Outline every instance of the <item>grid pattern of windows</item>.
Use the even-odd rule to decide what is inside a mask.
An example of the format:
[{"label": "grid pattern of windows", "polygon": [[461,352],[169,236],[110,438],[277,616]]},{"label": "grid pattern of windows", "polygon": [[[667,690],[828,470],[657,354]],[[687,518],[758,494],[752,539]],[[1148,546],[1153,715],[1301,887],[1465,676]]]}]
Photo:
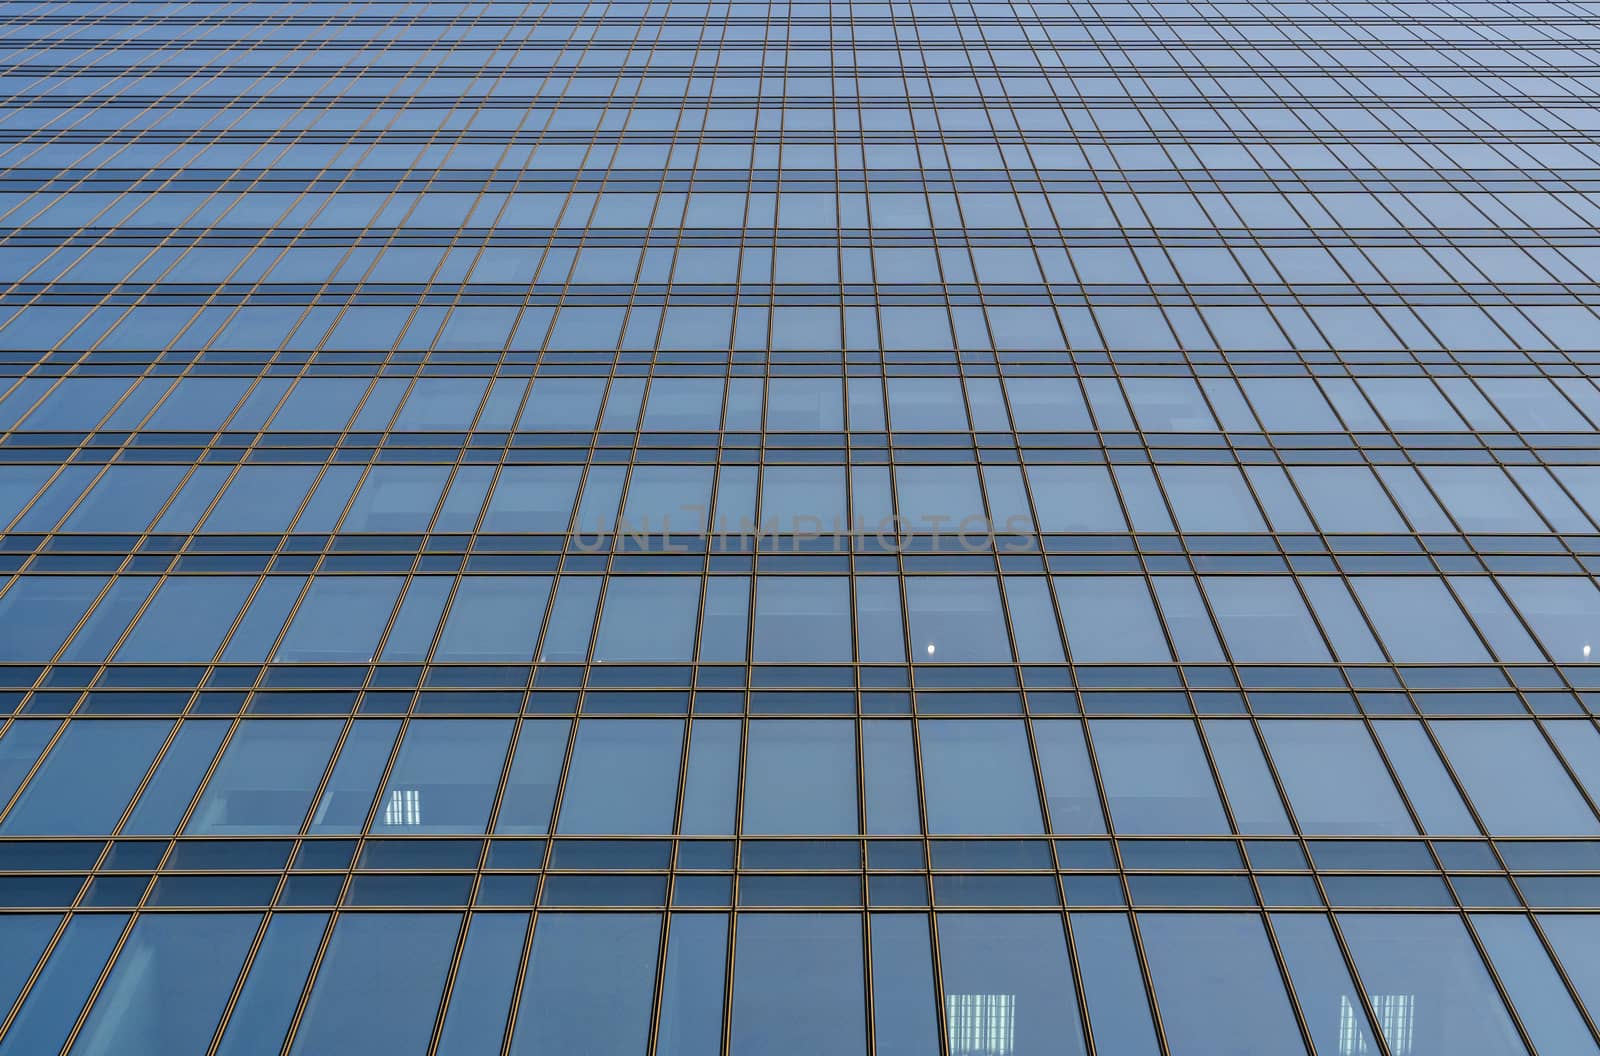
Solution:
[{"label": "grid pattern of windows", "polygon": [[924,2],[0,0],[0,1054],[791,1056],[1600,1056],[1600,5],[1582,2]]}]

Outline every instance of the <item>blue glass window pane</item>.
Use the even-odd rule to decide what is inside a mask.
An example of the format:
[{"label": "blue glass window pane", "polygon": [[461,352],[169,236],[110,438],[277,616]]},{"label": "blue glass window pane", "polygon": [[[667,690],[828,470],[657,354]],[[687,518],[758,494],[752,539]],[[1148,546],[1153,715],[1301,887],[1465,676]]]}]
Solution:
[{"label": "blue glass window pane", "polygon": [[60,1051],[125,927],[129,918],[123,914],[75,916],[53,950],[0,1043],[0,1054],[7,1056],[33,1056]]},{"label": "blue glass window pane", "polygon": [[449,614],[441,631],[434,659],[438,662],[526,663],[532,660],[540,625],[543,620],[551,582],[548,577],[514,576],[463,576],[459,581]]},{"label": "blue glass window pane", "polygon": [[683,835],[721,835],[734,833],[736,797],[738,787],[742,724],[736,720],[697,719],[691,725],[691,739],[679,829]]},{"label": "blue glass window pane", "polygon": [[508,746],[512,725],[511,721],[472,719],[419,719],[410,721],[383,792],[372,827],[374,832],[407,833],[484,833]]},{"label": "blue glass window pane", "polygon": [[1453,915],[1392,914],[1340,914],[1338,920],[1362,984],[1372,1000],[1381,1031],[1392,1049],[1401,1046],[1419,1054],[1433,1052],[1477,1056],[1524,1056],[1527,1052],[1460,919]]},{"label": "blue glass window pane", "polygon": [[647,1051],[661,921],[657,914],[543,913],[537,921],[510,1051],[514,1056],[548,1052],[585,1052],[600,1056],[630,1056]]},{"label": "blue glass window pane", "polygon": [[1507,576],[1499,581],[1552,658],[1561,663],[1600,662],[1600,651],[1592,648],[1597,643],[1596,628],[1600,626],[1600,591],[1587,579],[1571,577],[1533,577]]},{"label": "blue glass window pane", "polygon": [[526,913],[477,913],[472,916],[435,1056],[459,1056],[500,1051],[529,919]]},{"label": "blue glass window pane", "polygon": [[663,834],[671,832],[677,797],[679,763],[684,727],[680,720],[585,720],[580,724],[565,785],[558,831],[564,834]]},{"label": "blue glass window pane", "polygon": [[1322,720],[1268,720],[1259,724],[1302,832],[1313,834],[1413,835],[1416,829],[1363,723],[1356,721]]},{"label": "blue glass window pane", "polygon": [[144,530],[162,507],[185,474],[182,466],[114,466],[109,468],[62,523],[60,530],[71,532],[139,532]]},{"label": "blue glass window pane", "polygon": [[1033,722],[1034,739],[1044,786],[1052,831],[1063,834],[1100,834],[1106,831],[1098,790],[1090,764],[1082,723],[1075,721],[1043,720]]},{"label": "blue glass window pane", "polygon": [[851,658],[849,580],[843,577],[762,576],[757,578],[754,657],[756,662],[849,662]]},{"label": "blue glass window pane", "polygon": [[1436,663],[1488,661],[1489,657],[1477,635],[1440,580],[1414,577],[1363,577],[1353,577],[1350,582],[1389,653],[1397,662]]},{"label": "blue glass window pane", "polygon": [[928,831],[943,834],[1031,834],[1043,831],[1030,753],[1021,720],[923,720],[919,730]]},{"label": "blue glass window pane", "polygon": [[217,1056],[278,1056],[328,920],[327,914],[282,913],[274,915],[255,955],[217,1051]]},{"label": "blue glass window pane", "polygon": [[1059,576],[1054,579],[1072,657],[1078,663],[1171,662],[1171,656],[1145,581],[1142,577],[1115,576]]},{"label": "blue glass window pane", "polygon": [[700,579],[680,576],[616,576],[608,579],[595,652],[595,661],[605,663],[687,662],[691,659],[700,591]]},{"label": "blue glass window pane", "polygon": [[174,834],[231,724],[225,721],[190,720],[183,723],[164,754],[121,831],[125,835]]},{"label": "blue glass window pane", "polygon": [[1230,466],[1165,466],[1157,469],[1157,475],[1165,489],[1179,525],[1184,532],[1265,532],[1266,528],[1252,494],[1239,470]]},{"label": "blue glass window pane", "polygon": [[576,467],[507,466],[500,473],[484,514],[481,530],[488,532],[564,532],[573,517],[581,471]]},{"label": "blue glass window pane", "polygon": [[63,653],[62,660],[69,662],[92,663],[104,662],[132,619],[138,612],[158,582],[158,578],[151,576],[124,576],[115,578],[109,589]]},{"label": "blue glass window pane", "polygon": [[443,576],[413,577],[382,648],[381,659],[390,662],[419,662],[425,660],[435,637],[446,602],[455,584],[455,577]]},{"label": "blue glass window pane", "polygon": [[1600,1010],[1600,915],[1588,914],[1556,915],[1538,915],[1537,921],[1579,998],[1592,1017]]},{"label": "blue glass window pane", "polygon": [[[893,472],[901,530],[908,532],[929,532],[941,535],[971,534],[979,540],[987,535],[986,512],[977,472],[972,466],[896,466]],[[960,545],[954,539],[950,545]]]},{"label": "blue glass window pane", "polygon": [[1098,1050],[1134,1056],[1153,1056],[1160,1051],[1151,1017],[1149,1002],[1127,918],[1120,914],[1077,914],[1072,919],[1073,940],[1083,986],[1089,1021]]},{"label": "blue glass window pane", "polygon": [[738,917],[732,998],[730,1052],[746,1056],[787,1056],[796,1052],[828,1053],[832,1056],[864,1056],[868,1052],[861,922],[855,914],[749,913]]},{"label": "blue glass window pane", "polygon": [[278,533],[286,531],[317,476],[317,467],[303,466],[242,466],[206,518],[204,530],[210,532]]},{"label": "blue glass window pane", "polygon": [[987,914],[941,913],[938,917],[940,964],[948,1048],[952,1056],[983,1056],[998,1050],[1021,1056],[1082,1053],[1086,1051],[1074,996],[1073,975],[1061,918],[1058,914],[1008,913]]},{"label": "blue glass window pane", "polygon": [[875,1052],[880,1056],[916,1056],[939,1051],[937,997],[933,976],[928,919],[922,915],[875,913],[870,916],[871,936]]},{"label": "blue glass window pane", "polygon": [[196,835],[298,833],[344,723],[334,720],[246,720],[235,730],[184,831]]},{"label": "blue glass window pane", "polygon": [[1330,658],[1320,633],[1291,577],[1208,576],[1203,578],[1204,590],[1213,607],[1224,639],[1234,660],[1243,663],[1299,662],[1328,662]]},{"label": "blue glass window pane", "polygon": [[838,378],[788,378],[774,377],[769,380],[767,391],[766,429],[776,432],[837,432],[843,430],[843,394]]},{"label": "blue glass window pane", "polygon": [[1534,723],[1514,720],[1477,720],[1473,721],[1437,721],[1430,724],[1438,742],[1489,834],[1499,836],[1595,835],[1600,832],[1600,824]]},{"label": "blue glass window pane", "polygon": [[914,659],[925,662],[952,663],[1011,662],[1012,657],[996,580],[991,577],[963,576],[911,576],[904,579]]},{"label": "blue glass window pane", "polygon": [[1089,726],[1114,827],[1123,834],[1201,834],[1230,832],[1212,776],[1193,723],[1186,721],[1125,719],[1093,721]]},{"label": "blue glass window pane", "polygon": [[0,826],[5,835],[91,835],[112,832],[172,728],[171,722],[148,720],[102,720],[80,719],[71,721]]},{"label": "blue glass window pane", "polygon": [[290,624],[274,657],[274,661],[291,663],[308,662],[369,663],[374,659],[379,639],[405,580],[396,576],[320,576],[313,579]]},{"label": "blue glass window pane", "polygon": [[780,534],[803,533],[814,535],[839,532],[846,521],[845,468],[840,466],[769,466],[762,469],[760,522]]},{"label": "blue glass window pane", "polygon": [[27,776],[58,730],[61,723],[55,721],[23,719],[11,723],[0,737],[0,801],[8,802]]},{"label": "blue glass window pane", "polygon": [[289,1051],[294,1056],[341,1051],[380,1051],[398,1056],[426,1054],[461,922],[459,913],[370,913],[342,915],[336,924]]},{"label": "blue glass window pane", "polygon": [[494,827],[494,832],[514,834],[543,834],[548,832],[557,787],[570,733],[571,722],[554,720],[525,720],[521,725],[505,791]]},{"label": "blue glass window pane", "polygon": [[1285,1056],[1306,1051],[1260,919],[1252,914],[1146,913],[1139,915],[1139,926],[1171,1056]]},{"label": "blue glass window pane", "polygon": [[72,1047],[72,1056],[109,1056],[113,1054],[199,1052],[207,1049],[261,920],[258,914],[209,913],[201,914],[148,914],[141,916],[120,953]]},{"label": "blue glass window pane", "polygon": [[1581,1054],[1593,1054],[1600,1050],[1529,920],[1525,917],[1494,914],[1474,914],[1471,922],[1536,1051]]},{"label": "blue glass window pane", "polygon": [[346,735],[331,775],[312,817],[309,832],[319,834],[359,832],[365,826],[380,781],[394,746],[400,724],[397,720],[367,720],[354,723]]},{"label": "blue glass window pane", "polygon": [[1120,532],[1128,529],[1108,470],[1097,466],[1065,466],[1037,465],[1027,467],[1026,472],[1038,518],[1039,530],[1046,532]]},{"label": "blue glass window pane", "polygon": [[60,916],[36,914],[9,914],[0,917],[0,947],[6,950],[6,956],[0,959],[0,1007],[8,1014],[61,921]]},{"label": "blue glass window pane", "polygon": [[747,735],[742,832],[753,835],[845,834],[857,832],[855,723],[847,721],[819,720],[752,720]]},{"label": "blue glass window pane", "polygon": [[256,581],[253,577],[237,576],[169,577],[157,592],[117,652],[116,660],[127,662],[178,663],[207,663],[213,658]]},{"label": "blue glass window pane", "polygon": [[663,971],[661,1006],[656,1034],[655,1056],[717,1056],[722,1050],[722,1027],[728,934],[728,917],[718,914],[677,914],[671,919],[665,967]]},{"label": "blue glass window pane", "polygon": [[1377,1051],[1367,1013],[1364,1008],[1365,998],[1355,986],[1326,916],[1320,913],[1282,913],[1271,916],[1271,928],[1276,935],[1293,988],[1305,1013],[1307,1028],[1318,1051]]},{"label": "blue glass window pane", "polygon": [[0,636],[0,661],[43,663],[51,659],[106,584],[104,578],[73,576],[22,576],[14,580],[0,599],[0,626],[7,627],[7,633]]}]

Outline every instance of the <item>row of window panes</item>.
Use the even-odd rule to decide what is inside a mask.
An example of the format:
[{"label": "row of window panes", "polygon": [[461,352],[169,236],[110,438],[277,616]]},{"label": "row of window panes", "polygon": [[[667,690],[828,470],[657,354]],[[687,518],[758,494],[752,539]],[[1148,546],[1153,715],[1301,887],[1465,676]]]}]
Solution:
[{"label": "row of window panes", "polygon": [[202,835],[496,834],[760,836],[916,835],[1097,835],[1133,835],[1479,836],[1599,837],[1600,737],[1590,720],[1209,718],[976,719],[568,718],[247,718],[229,719],[13,719],[0,737],[0,836]]}]

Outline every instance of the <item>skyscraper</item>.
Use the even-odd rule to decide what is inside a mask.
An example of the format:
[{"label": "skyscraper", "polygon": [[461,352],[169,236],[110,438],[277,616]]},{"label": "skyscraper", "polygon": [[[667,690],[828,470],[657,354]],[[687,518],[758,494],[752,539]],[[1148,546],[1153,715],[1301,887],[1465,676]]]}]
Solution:
[{"label": "skyscraper", "polygon": [[481,1056],[1480,1056],[1600,1054],[1600,587],[1600,239],[1600,9],[1554,2],[369,2],[20,0],[0,10],[0,1056]]}]

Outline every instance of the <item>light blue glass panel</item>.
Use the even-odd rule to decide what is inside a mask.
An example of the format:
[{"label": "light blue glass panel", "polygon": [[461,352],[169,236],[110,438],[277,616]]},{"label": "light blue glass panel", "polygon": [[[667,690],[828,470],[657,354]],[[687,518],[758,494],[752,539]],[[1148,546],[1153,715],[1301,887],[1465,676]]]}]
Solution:
[{"label": "light blue glass panel", "polygon": [[1600,1010],[1600,914],[1540,914],[1536,919],[1579,998],[1592,1017]]},{"label": "light blue glass panel", "polygon": [[1121,914],[1074,914],[1071,925],[1075,951],[1088,1009],[1089,1024],[1099,1051],[1138,1056],[1153,1056],[1160,1051],[1138,959],[1127,918]]},{"label": "light blue glass panel", "polygon": [[217,1056],[278,1056],[329,918],[323,913],[282,913],[274,915],[255,955],[218,1047]]},{"label": "light blue glass panel", "polygon": [[389,760],[400,725],[399,721],[383,719],[356,722],[351,726],[340,748],[337,761],[319,800],[308,829],[312,834],[358,833],[366,823],[380,779]]},{"label": "light blue glass panel", "polygon": [[512,726],[510,720],[457,719],[417,719],[410,722],[383,791],[372,826],[374,832],[415,834],[430,833],[484,833],[505,758]]},{"label": "light blue glass panel", "polygon": [[764,576],[757,579],[754,636],[754,658],[756,662],[849,662],[851,658],[849,580],[844,577],[822,576]]},{"label": "light blue glass panel", "polygon": [[676,914],[671,921],[662,986],[661,1008],[656,1033],[655,1056],[717,1056],[722,1050],[722,1027],[729,919],[723,914]]},{"label": "light blue glass panel", "polygon": [[905,582],[913,655],[916,661],[942,663],[1010,663],[1012,658],[997,583],[993,577],[964,576],[907,576]]},{"label": "light blue glass panel", "polygon": [[91,835],[112,832],[172,728],[171,722],[156,720],[104,720],[80,719],[70,722],[0,826],[3,835]]},{"label": "light blue glass panel", "polygon": [[1196,729],[1190,721],[1132,720],[1096,720],[1089,725],[1113,824],[1117,832],[1137,834],[1197,834],[1230,832]]},{"label": "light blue glass panel", "polygon": [[1352,577],[1351,585],[1392,657],[1400,663],[1439,663],[1488,661],[1489,657],[1480,640],[1439,579],[1415,577],[1361,577]]},{"label": "light blue glass panel", "polygon": [[525,720],[521,725],[504,795],[495,821],[495,831],[499,833],[541,834],[548,832],[557,788],[570,734],[571,723],[563,720]]},{"label": "light blue glass panel", "polygon": [[1364,725],[1360,721],[1272,719],[1259,724],[1302,832],[1320,835],[1355,834],[1382,835],[1412,835],[1417,831]]},{"label": "light blue glass panel", "polygon": [[688,662],[692,656],[700,589],[699,578],[675,576],[618,576],[608,580],[595,650],[595,660],[606,663]]},{"label": "light blue glass panel", "polygon": [[1202,581],[1233,659],[1239,663],[1326,662],[1330,659],[1320,634],[1291,578],[1280,576],[1206,576]]},{"label": "light blue glass panel", "polygon": [[1474,914],[1470,920],[1533,1045],[1537,1052],[1556,1052],[1575,1055],[1600,1053],[1600,1050],[1527,917],[1493,914]]},{"label": "light blue glass panel", "polygon": [[1379,1051],[1365,1007],[1366,998],[1355,986],[1326,916],[1320,913],[1278,913],[1270,918],[1291,982],[1305,1016],[1307,1028],[1319,1053],[1357,1053]]},{"label": "light blue glass panel", "polygon": [[1042,832],[1042,822],[1025,729],[1019,720],[922,720],[919,731],[928,831],[941,834],[1029,834]]},{"label": "light blue glass panel", "polygon": [[928,919],[923,915],[877,913],[870,916],[875,1048],[876,1056],[916,1056],[939,1051],[937,1004],[938,996],[933,977]]},{"label": "light blue glass panel", "polygon": [[752,720],[747,735],[742,831],[748,835],[817,835],[857,833],[855,723],[837,720]]},{"label": "light blue glass panel", "polygon": [[565,786],[558,829],[562,834],[667,834],[672,830],[677,794],[679,763],[684,726],[682,720],[621,720],[587,719],[580,723]]},{"label": "light blue glass panel", "polygon": [[537,921],[510,1051],[515,1056],[531,1056],[548,1052],[583,1052],[599,1056],[630,1056],[647,1051],[661,918],[658,914],[543,913]]},{"label": "light blue glass panel", "polygon": [[290,1056],[308,1056],[331,1052],[379,1051],[396,1056],[422,1056],[426,1054],[461,922],[460,913],[346,913],[339,918],[317,973],[291,1048]]},{"label": "light blue glass panel", "polygon": [[0,947],[7,952],[0,961],[0,1015],[8,1014],[61,921],[61,916],[37,914],[9,914],[0,917]]},{"label": "light blue glass panel", "polygon": [[0,1054],[7,1056],[33,1056],[60,1051],[129,920],[125,914],[86,914],[75,916],[50,955],[5,1034],[0,1039]]},{"label": "light blue glass panel", "polygon": [[60,727],[60,722],[45,720],[24,720],[13,721],[0,738],[0,802],[9,802]]},{"label": "light blue glass panel", "polygon": [[1600,662],[1600,634],[1600,592],[1588,579],[1572,577],[1534,577],[1506,576],[1499,580],[1552,658],[1559,663]]},{"label": "light blue glass panel", "polygon": [[106,660],[130,621],[138,612],[158,582],[155,576],[122,576],[115,579],[84,625],[74,636],[62,656],[62,661],[80,663],[100,663]]},{"label": "light blue glass panel", "polygon": [[1292,831],[1252,722],[1223,719],[1202,720],[1202,730],[1237,827],[1242,834],[1287,834]]},{"label": "light blue glass panel", "polygon": [[115,963],[70,1051],[73,1056],[100,1056],[202,1052],[207,1049],[261,920],[259,914],[231,913],[144,914],[117,955]]},{"label": "light blue glass panel", "polygon": [[467,1056],[500,1052],[529,920],[527,913],[476,913],[471,919],[435,1056]]},{"label": "light blue glass panel", "polygon": [[229,727],[227,721],[195,719],[182,724],[162,758],[122,827],[122,835],[173,835],[192,801]]},{"label": "light blue glass panel", "polygon": [[1379,1027],[1389,1045],[1420,1056],[1524,1056],[1527,1052],[1460,919],[1456,915],[1412,914],[1340,914],[1338,920],[1362,984],[1371,999]]},{"label": "light blue glass panel", "polygon": [[274,657],[277,662],[369,663],[374,660],[378,642],[405,581],[400,576],[319,576],[313,579]]},{"label": "light blue glass panel", "polygon": [[864,1056],[868,1052],[861,919],[857,914],[784,913],[745,913],[738,917],[732,996],[730,1053],[740,1056],[788,1056],[798,1052],[827,1053],[831,1056]]},{"label": "light blue glass panel", "polygon": [[1444,753],[1491,836],[1574,836],[1600,834],[1600,824],[1534,723],[1516,720],[1436,721],[1430,724]]},{"label": "light blue glass panel", "polygon": [[1075,999],[1073,979],[1061,917],[1057,914],[1015,913],[982,914],[942,913],[938,917],[938,938],[947,1042],[950,1056],[986,1056],[997,1051],[1023,1056],[1048,1056],[1086,1052]]},{"label": "light blue glass panel", "polygon": [[1260,919],[1252,914],[1140,913],[1139,926],[1171,1056],[1285,1056],[1306,1051]]},{"label": "light blue glass panel", "polygon": [[246,720],[236,728],[184,831],[194,835],[271,834],[299,832],[343,724],[337,720]]},{"label": "light blue glass panel", "polygon": [[51,659],[107,583],[104,578],[76,576],[23,576],[17,578],[0,598],[0,626],[7,627],[7,633],[0,636],[0,661],[42,663]]},{"label": "light blue glass panel", "polygon": [[1128,576],[1056,576],[1054,581],[1073,661],[1082,663],[1171,662],[1171,656],[1144,578]]},{"label": "light blue glass panel", "polygon": [[117,652],[116,659],[123,662],[178,663],[206,663],[212,659],[256,582],[254,577],[239,576],[169,577],[157,592]]},{"label": "light blue glass panel", "polygon": [[1082,724],[1076,721],[1058,720],[1039,720],[1032,723],[1035,743],[1049,811],[1051,831],[1062,834],[1101,834],[1106,830],[1098,789],[1090,763]]},{"label": "light blue glass panel", "polygon": [[526,663],[532,660],[551,585],[549,576],[492,576],[470,575],[460,579],[434,655],[435,662],[508,663]]}]

